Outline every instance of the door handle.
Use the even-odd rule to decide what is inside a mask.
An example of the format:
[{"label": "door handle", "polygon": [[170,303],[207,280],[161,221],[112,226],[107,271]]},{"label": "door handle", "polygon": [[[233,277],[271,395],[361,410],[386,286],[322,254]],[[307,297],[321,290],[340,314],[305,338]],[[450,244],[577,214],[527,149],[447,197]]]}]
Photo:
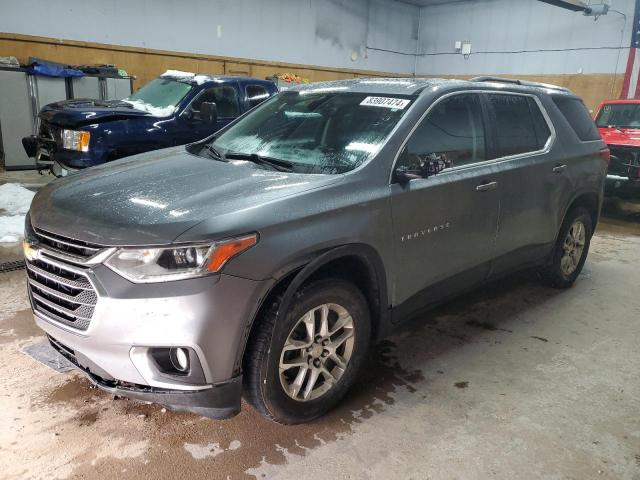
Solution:
[{"label": "door handle", "polygon": [[566,164],[560,164],[558,165],[557,165],[552,169],[553,173],[560,174],[558,173],[563,173],[567,166]]},{"label": "door handle", "polygon": [[492,182],[491,182],[479,185],[476,188],[477,191],[482,192],[490,191],[496,189],[498,183],[494,181]]}]

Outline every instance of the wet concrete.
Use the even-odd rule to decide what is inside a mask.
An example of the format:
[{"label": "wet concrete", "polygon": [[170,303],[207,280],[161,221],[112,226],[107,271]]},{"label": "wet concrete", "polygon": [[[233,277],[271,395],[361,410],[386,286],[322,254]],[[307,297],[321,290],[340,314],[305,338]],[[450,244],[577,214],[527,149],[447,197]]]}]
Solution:
[{"label": "wet concrete", "polygon": [[28,314],[23,271],[0,275],[0,403],[0,478],[328,478],[623,478],[640,479],[640,389],[637,372],[640,361],[640,298],[635,287],[640,286],[640,237],[635,228],[616,221],[601,224],[584,271],[574,289],[559,291],[541,286],[531,274],[524,274],[490,285],[408,321],[397,334],[379,343],[370,356],[364,373],[343,404],[329,415],[307,425],[286,427],[267,421],[244,404],[241,415],[227,421],[213,421],[193,415],[168,411],[160,406],[110,397],[77,374],[59,374],[18,351],[27,343],[43,340]]},{"label": "wet concrete", "polygon": [[33,320],[33,316],[30,309],[26,309],[18,312],[2,322],[2,328],[0,331],[0,345],[8,343],[12,343],[18,340],[42,335],[42,330],[39,329]]}]

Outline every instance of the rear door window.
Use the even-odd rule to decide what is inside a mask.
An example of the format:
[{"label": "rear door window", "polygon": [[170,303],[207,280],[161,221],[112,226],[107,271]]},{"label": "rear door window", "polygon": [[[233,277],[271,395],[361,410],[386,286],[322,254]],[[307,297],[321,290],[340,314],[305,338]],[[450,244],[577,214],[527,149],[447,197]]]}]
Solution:
[{"label": "rear door window", "polygon": [[600,140],[600,135],[594,122],[586,106],[580,99],[569,97],[561,97],[557,96],[552,99],[581,141],[587,141]]},{"label": "rear door window", "polygon": [[530,96],[512,94],[489,94],[488,98],[495,117],[496,141],[496,157],[498,158],[521,154],[532,153],[544,149],[551,135],[549,126],[536,101]]},{"label": "rear door window", "polygon": [[265,87],[258,85],[248,85],[246,88],[246,95],[247,101],[249,108],[253,108],[261,103],[269,97],[269,93],[267,91]]}]

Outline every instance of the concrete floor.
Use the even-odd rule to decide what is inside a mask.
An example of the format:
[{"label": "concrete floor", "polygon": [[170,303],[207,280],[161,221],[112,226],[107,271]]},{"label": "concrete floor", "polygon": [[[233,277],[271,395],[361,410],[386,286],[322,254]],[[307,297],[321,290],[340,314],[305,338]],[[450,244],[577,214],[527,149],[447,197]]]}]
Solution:
[{"label": "concrete floor", "polygon": [[95,389],[77,373],[57,373],[20,352],[22,347],[43,340],[28,311],[23,270],[0,276],[0,478],[166,478],[389,479],[533,479],[640,479],[640,224],[608,219],[599,226],[586,267],[574,288],[562,292],[541,286],[527,275],[506,279],[422,316],[376,347],[361,381],[338,410],[308,426],[284,427],[268,422],[245,406],[240,416],[220,423],[189,414],[172,413],[156,406],[111,397]]}]

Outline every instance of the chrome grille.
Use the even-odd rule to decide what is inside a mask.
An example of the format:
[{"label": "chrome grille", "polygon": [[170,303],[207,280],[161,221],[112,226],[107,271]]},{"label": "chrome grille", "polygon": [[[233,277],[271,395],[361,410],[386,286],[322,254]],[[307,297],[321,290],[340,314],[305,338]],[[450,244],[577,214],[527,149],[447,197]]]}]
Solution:
[{"label": "chrome grille", "polygon": [[85,259],[95,255],[102,247],[84,242],[68,238],[39,229],[35,229],[35,235],[38,239],[40,244],[60,253],[67,254],[83,259]]},{"label": "chrome grille", "polygon": [[37,259],[26,260],[29,293],[34,311],[41,314],[47,318],[79,330],[86,330],[90,323],[98,298],[97,294],[88,277],[88,269],[79,265],[74,265],[58,258],[77,258],[79,263],[101,251],[101,247],[70,239],[36,229],[34,233],[38,240],[38,245],[40,254]]}]

